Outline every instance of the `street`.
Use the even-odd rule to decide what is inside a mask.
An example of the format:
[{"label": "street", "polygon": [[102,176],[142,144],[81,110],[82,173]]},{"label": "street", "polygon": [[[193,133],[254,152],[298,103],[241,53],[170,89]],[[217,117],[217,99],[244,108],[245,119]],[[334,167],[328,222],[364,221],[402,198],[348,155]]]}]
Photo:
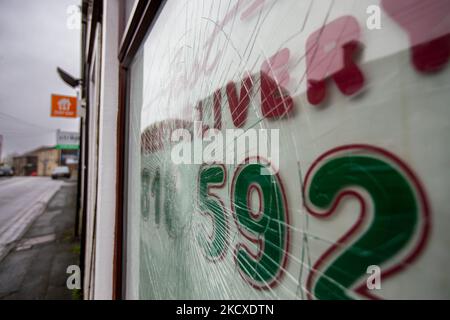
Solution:
[{"label": "street", "polygon": [[22,235],[30,224],[43,210],[49,200],[64,182],[60,181],[54,181],[46,177],[14,177],[12,178],[4,178],[0,179],[0,261],[7,252],[8,247]]},{"label": "street", "polygon": [[9,179],[0,179],[0,236],[2,252],[0,256],[0,299],[72,299],[77,298],[76,293],[66,287],[67,276],[66,271],[69,265],[78,265],[79,249],[79,243],[73,236],[75,216],[76,196],[76,181],[72,180],[56,181],[43,177],[18,177]]}]

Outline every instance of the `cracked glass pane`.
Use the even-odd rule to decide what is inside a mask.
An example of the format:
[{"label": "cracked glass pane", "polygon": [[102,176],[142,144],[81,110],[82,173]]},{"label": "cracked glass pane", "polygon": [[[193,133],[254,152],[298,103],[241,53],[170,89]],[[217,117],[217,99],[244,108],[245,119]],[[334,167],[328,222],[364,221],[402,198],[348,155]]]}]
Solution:
[{"label": "cracked glass pane", "polygon": [[127,180],[126,297],[136,299],[366,299],[450,298],[450,280],[446,271],[450,265],[447,245],[450,241],[446,200],[450,189],[449,108],[450,3],[445,0],[414,1],[364,0],[323,1],[223,0],[219,1],[167,1],[133,61],[130,70]]}]

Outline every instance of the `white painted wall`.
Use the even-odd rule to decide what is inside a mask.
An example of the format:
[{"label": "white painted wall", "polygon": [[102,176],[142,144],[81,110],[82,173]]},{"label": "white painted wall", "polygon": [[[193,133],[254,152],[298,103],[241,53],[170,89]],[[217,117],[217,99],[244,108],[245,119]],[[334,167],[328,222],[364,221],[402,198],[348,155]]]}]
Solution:
[{"label": "white painted wall", "polygon": [[97,205],[96,207],[98,180],[98,158],[99,150],[98,146],[99,126],[100,95],[101,81],[100,72],[102,46],[101,42],[102,36],[101,26],[99,23],[96,28],[94,48],[91,69],[89,73],[90,89],[89,97],[90,101],[89,108],[89,124],[88,148],[89,150],[87,164],[88,168],[87,185],[87,200],[86,241],[85,266],[86,276],[84,280],[84,297],[88,299],[92,299],[95,285],[96,271],[95,267],[96,243]]},{"label": "white painted wall", "polygon": [[118,58],[119,18],[120,0],[110,0],[103,3],[103,34],[102,43],[100,105],[99,116],[99,135],[98,148],[99,156],[97,202],[96,238],[95,247],[95,281],[93,299],[112,299],[113,264],[114,252],[114,236],[116,203],[116,168],[118,96],[118,73],[119,67]]}]

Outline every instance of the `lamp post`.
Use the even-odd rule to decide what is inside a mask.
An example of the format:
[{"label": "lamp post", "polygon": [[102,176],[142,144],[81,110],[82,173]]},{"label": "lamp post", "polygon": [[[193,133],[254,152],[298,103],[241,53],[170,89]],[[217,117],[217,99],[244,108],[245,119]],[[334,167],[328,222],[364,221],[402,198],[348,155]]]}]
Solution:
[{"label": "lamp post", "polygon": [[[77,237],[79,236],[79,224],[81,201],[81,183],[82,167],[83,163],[82,159],[83,141],[83,122],[82,115],[80,118],[80,124],[79,129],[80,135],[79,158],[78,162],[77,179],[77,199],[76,203],[75,224],[74,236]],[[82,79],[77,79],[59,67],[57,67],[57,72],[61,79],[68,85],[76,90],[77,100],[77,112],[81,111],[85,103],[80,103],[80,91],[83,84]]]}]

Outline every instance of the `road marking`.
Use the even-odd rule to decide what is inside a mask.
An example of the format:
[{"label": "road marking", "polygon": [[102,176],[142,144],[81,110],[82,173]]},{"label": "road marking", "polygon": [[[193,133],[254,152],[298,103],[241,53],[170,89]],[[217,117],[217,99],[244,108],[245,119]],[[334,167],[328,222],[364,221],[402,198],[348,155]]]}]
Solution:
[{"label": "road marking", "polygon": [[56,235],[53,233],[47,235],[39,236],[31,238],[23,239],[20,243],[16,248],[16,251],[20,251],[29,249],[36,245],[41,244],[42,244],[54,241],[56,239]]}]

